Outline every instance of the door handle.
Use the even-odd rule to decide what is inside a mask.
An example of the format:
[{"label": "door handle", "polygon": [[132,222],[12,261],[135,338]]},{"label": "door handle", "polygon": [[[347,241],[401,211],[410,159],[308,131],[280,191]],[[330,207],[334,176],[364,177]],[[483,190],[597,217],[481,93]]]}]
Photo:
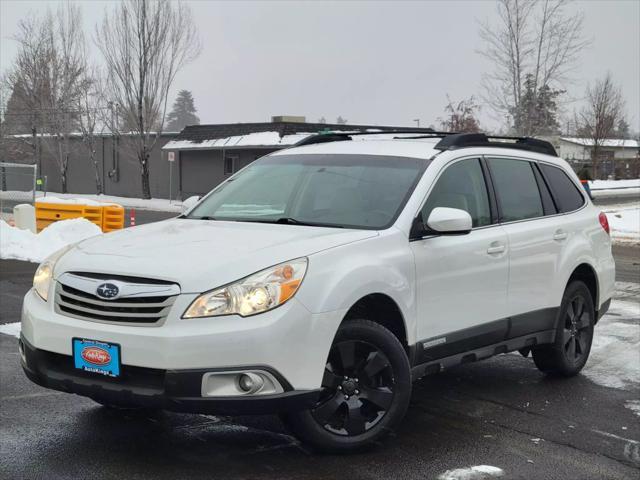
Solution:
[{"label": "door handle", "polygon": [[565,232],[562,230],[557,230],[554,235],[553,238],[554,240],[559,241],[565,240],[568,236],[567,232]]},{"label": "door handle", "polygon": [[503,253],[505,250],[505,245],[498,245],[496,246],[492,246],[487,249],[487,253],[490,254],[496,254]]}]

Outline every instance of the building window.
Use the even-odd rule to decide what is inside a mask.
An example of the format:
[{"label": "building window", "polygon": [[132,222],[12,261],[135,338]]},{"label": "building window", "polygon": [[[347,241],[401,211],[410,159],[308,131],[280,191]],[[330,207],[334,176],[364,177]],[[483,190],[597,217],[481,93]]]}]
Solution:
[{"label": "building window", "polygon": [[234,174],[235,170],[236,160],[239,158],[236,156],[225,156],[224,161],[224,173],[225,175],[229,175]]}]

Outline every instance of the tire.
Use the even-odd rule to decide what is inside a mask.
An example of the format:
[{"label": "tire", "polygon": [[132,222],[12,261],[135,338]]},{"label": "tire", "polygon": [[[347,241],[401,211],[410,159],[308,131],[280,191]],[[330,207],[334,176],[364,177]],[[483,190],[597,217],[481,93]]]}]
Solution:
[{"label": "tire", "polygon": [[284,422],[301,441],[320,451],[344,453],[363,449],[390,432],[403,418],[407,410],[411,394],[411,374],[409,361],[405,350],[398,339],[386,328],[370,320],[347,320],[339,328],[329,354],[322,383],[323,389],[317,405],[309,410],[290,413],[283,418]]},{"label": "tire", "polygon": [[578,374],[587,362],[591,347],[593,336],[595,320],[595,310],[590,291],[582,281],[573,281],[567,287],[564,294],[558,316],[556,330],[556,338],[554,344],[533,348],[532,353],[535,364],[539,370],[549,375],[568,377]]}]

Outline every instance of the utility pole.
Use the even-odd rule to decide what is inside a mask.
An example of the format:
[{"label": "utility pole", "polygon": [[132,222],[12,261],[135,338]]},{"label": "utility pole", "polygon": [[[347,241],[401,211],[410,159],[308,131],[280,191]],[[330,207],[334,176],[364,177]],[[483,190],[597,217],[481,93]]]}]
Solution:
[{"label": "utility pole", "polygon": [[416,121],[416,125],[419,129],[420,125],[420,119],[418,118],[413,120],[415,123]]}]

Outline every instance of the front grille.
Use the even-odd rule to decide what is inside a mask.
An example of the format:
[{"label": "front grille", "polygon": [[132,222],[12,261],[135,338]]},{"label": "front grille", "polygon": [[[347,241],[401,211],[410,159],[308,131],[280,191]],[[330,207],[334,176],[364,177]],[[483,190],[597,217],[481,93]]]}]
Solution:
[{"label": "front grille", "polygon": [[[95,291],[95,286],[103,282],[103,279],[83,275],[74,273],[61,275],[56,286],[55,304],[57,312],[68,316],[85,320],[114,323],[145,325],[157,324],[166,318],[175,300],[179,290],[176,284],[140,283],[134,283],[130,284],[120,283],[122,289],[128,293],[125,297],[111,300],[101,298],[89,291]],[[153,292],[164,293],[160,295]]]}]

